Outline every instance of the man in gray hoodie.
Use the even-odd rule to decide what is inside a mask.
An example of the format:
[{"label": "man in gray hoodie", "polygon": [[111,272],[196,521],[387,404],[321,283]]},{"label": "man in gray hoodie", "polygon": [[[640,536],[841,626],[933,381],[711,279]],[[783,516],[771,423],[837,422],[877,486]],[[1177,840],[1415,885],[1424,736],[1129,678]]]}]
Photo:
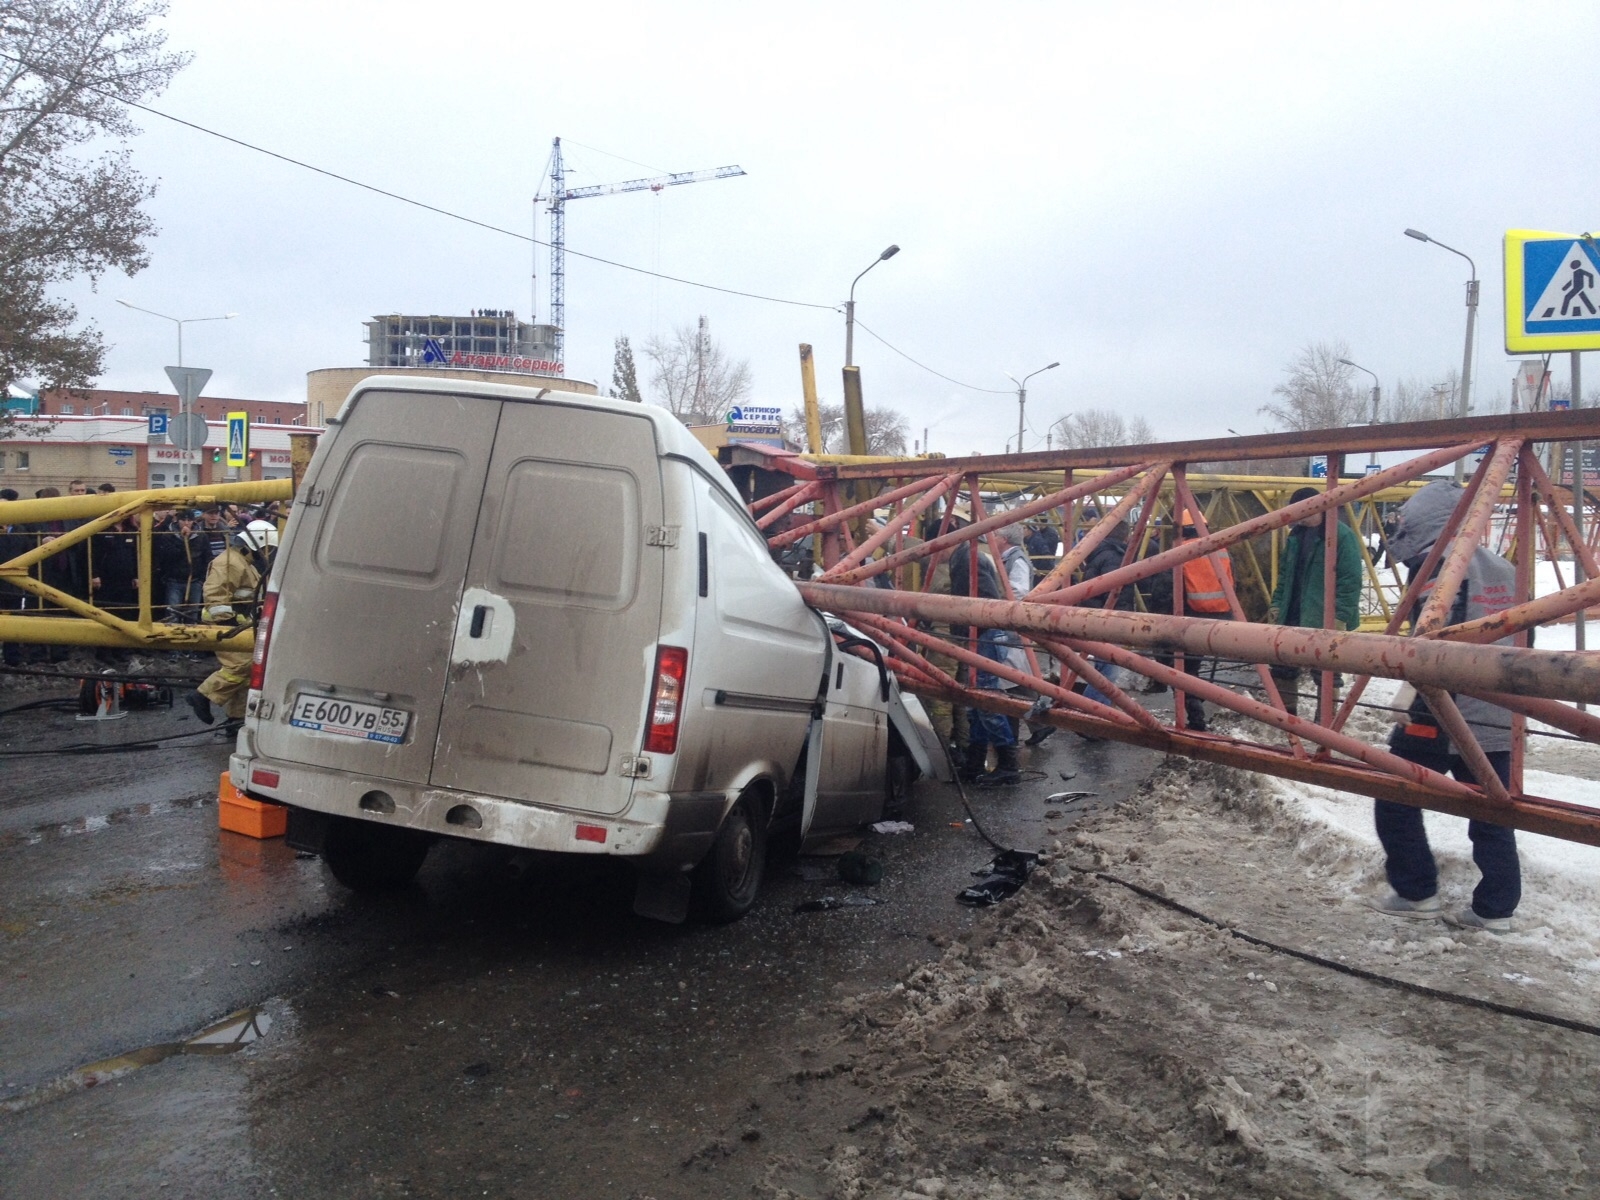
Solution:
[{"label": "man in gray hoodie", "polygon": [[[1470,821],[1468,831],[1480,877],[1469,908],[1454,913],[1441,913],[1436,864],[1426,837],[1421,808],[1376,799],[1375,826],[1386,855],[1386,874],[1393,892],[1372,906],[1389,915],[1417,919],[1442,918],[1460,928],[1506,933],[1520,898],[1520,865],[1513,829],[1477,820]],[[1387,526],[1389,554],[1406,566],[1409,577],[1419,570],[1463,495],[1454,483],[1441,480],[1428,484],[1403,505]],[[1390,747],[1398,756],[1469,783],[1476,780],[1420,696],[1410,702],[1406,715],[1390,734]],[[1480,546],[1474,550],[1465,579],[1450,609],[1448,624],[1474,619],[1508,608],[1515,602],[1515,569],[1510,562]],[[1504,709],[1465,695],[1452,697],[1502,783],[1509,785],[1511,714]],[[1428,581],[1418,603],[1425,603],[1434,583]]]}]

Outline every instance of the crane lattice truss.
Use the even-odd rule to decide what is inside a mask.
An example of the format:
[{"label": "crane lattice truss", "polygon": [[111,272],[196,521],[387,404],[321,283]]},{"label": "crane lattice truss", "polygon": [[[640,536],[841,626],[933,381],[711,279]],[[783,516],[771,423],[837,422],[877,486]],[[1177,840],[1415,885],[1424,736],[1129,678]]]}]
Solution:
[{"label": "crane lattice truss", "polygon": [[[839,614],[877,640],[905,689],[930,697],[1245,769],[1600,845],[1600,809],[1524,791],[1523,765],[1529,719],[1588,742],[1600,742],[1600,721],[1577,706],[1600,701],[1600,653],[1529,648],[1529,630],[1600,605],[1600,569],[1571,512],[1571,493],[1553,484],[1540,459],[1548,443],[1600,440],[1600,410],[1583,410],[1128,447],[972,458],[818,462],[767,448],[740,446],[738,456],[795,480],[750,505],[775,551],[813,537],[821,574],[797,584],[809,604]],[[1345,632],[1326,629],[1251,623],[1232,583],[1225,581],[1232,621],[1183,617],[1182,564],[1220,550],[1241,559],[1253,541],[1320,514],[1331,567],[1339,513],[1415,482],[1485,450],[1441,538],[1378,632]],[[1002,601],[929,591],[938,562],[986,543],[999,563],[998,529],[1038,516],[1075,524],[1079,505],[1098,497],[1102,514],[1027,595],[1015,596],[1001,570]],[[1189,479],[1190,463],[1276,459],[1327,454],[1330,469],[1319,496],[1230,522],[1210,523]],[[1419,689],[1477,780],[1466,784],[1393,755],[1382,736],[1364,741],[1349,722],[1371,678],[1402,679]],[[1516,603],[1490,618],[1449,625],[1449,608],[1474,550],[1501,535],[1516,570]],[[1502,786],[1451,695],[1475,695],[1507,709],[1514,736],[1510,788]],[[950,625],[1014,630],[1023,636],[1029,670],[995,663],[945,632]],[[1086,606],[1165,571],[1173,573],[1174,614]],[[1303,719],[1284,705],[1270,667],[1313,669],[1323,677],[1317,716]],[[1096,662],[1114,664],[1177,693],[1170,722],[1098,671]],[[1073,574],[1120,520],[1134,525],[1122,567],[1085,583]],[[1537,548],[1558,559],[1565,543],[1576,559],[1573,585],[1534,599]],[[997,492],[985,480],[1051,477],[1039,494],[1002,512],[987,506]],[[1183,509],[1194,513],[1200,536],[1163,547],[1148,537],[1153,523]],[[1190,655],[1243,664],[1247,678],[1231,687],[1183,672]],[[1185,726],[1185,692],[1233,713],[1222,731],[1200,732]],[[1407,462],[1362,476],[1343,477],[1344,457],[1371,451],[1413,451]],[[1027,702],[973,686],[979,668],[1027,688],[1053,706],[1036,716]],[[971,505],[972,525],[952,530],[950,512],[957,500]],[[1110,699],[1100,704],[1072,690],[1079,678]],[[1332,682],[1336,671],[1352,680],[1341,704]],[[1422,582],[1437,574],[1438,584],[1424,597]],[[1060,677],[1041,669],[1052,656]]]},{"label": "crane lattice truss", "polygon": [[735,164],[712,169],[672,173],[660,176],[570,189],[565,186],[565,170],[560,137],[553,139],[549,171],[551,190],[549,205],[550,235],[550,323],[554,328],[554,358],[564,362],[565,238],[564,229],[566,201],[645,190],[658,193],[667,187],[746,175],[745,171]]}]

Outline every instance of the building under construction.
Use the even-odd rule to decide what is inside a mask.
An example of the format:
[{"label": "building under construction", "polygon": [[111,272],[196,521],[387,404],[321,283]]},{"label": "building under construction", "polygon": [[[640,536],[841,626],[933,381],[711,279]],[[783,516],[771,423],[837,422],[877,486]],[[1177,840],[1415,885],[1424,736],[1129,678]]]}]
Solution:
[{"label": "building under construction", "polygon": [[554,326],[519,321],[512,310],[477,309],[465,316],[389,314],[376,316],[366,323],[370,367],[388,368],[447,367],[453,366],[537,374],[560,375],[563,369]]}]

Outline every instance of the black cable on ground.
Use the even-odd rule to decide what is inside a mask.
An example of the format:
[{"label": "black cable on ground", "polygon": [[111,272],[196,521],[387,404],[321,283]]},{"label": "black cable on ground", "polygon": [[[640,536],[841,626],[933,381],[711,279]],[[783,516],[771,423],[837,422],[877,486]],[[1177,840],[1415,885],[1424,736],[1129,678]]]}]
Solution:
[{"label": "black cable on ground", "polygon": [[1003,854],[1016,852],[996,841],[982,826],[978,820],[969,802],[960,773],[955,762],[950,743],[941,738],[941,744],[956,788],[963,808],[979,836],[995,850]]},{"label": "black cable on ground", "polygon": [[1272,942],[1231,927],[1218,920],[1143,886],[1104,872],[1089,872],[1074,868],[1101,880],[1118,885],[1160,905],[1217,929],[1247,943],[1343,974],[1387,987],[1441,1001],[1600,1037],[1600,1026],[1524,1008],[1434,988],[1385,975]]},{"label": "black cable on ground", "polygon": [[145,683],[161,686],[197,684],[203,681],[206,675],[170,675],[117,673],[112,671],[77,671],[69,672],[18,667],[2,667],[0,674],[5,674],[63,680],[81,684],[85,679],[100,682]]},{"label": "black cable on ground", "polygon": [[0,717],[22,712],[52,707],[63,712],[76,710],[80,705],[77,696],[68,697],[50,697],[31,701],[6,708],[0,710]]},{"label": "black cable on ground", "polygon": [[93,755],[126,752],[143,752],[161,749],[165,744],[203,736],[209,734],[231,734],[236,726],[223,725],[156,738],[108,744],[72,743],[61,747],[37,750],[0,750],[0,759],[62,755]]}]

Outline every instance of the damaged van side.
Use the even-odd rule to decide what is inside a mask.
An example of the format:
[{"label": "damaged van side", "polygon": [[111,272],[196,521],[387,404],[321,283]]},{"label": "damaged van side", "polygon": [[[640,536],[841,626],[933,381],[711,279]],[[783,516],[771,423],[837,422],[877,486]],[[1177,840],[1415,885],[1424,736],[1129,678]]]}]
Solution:
[{"label": "damaged van side", "polygon": [[926,720],[913,698],[902,698],[873,646],[808,609],[780,570],[724,473],[681,424],[661,409],[576,394],[480,383],[372,377],[359,384],[328,428],[297,494],[263,605],[246,715],[229,772],[242,792],[289,806],[290,844],[320,853],[341,883],[370,890],[409,882],[435,839],[453,837],[539,851],[627,857],[639,868],[638,911],[681,921],[692,903],[710,920],[733,920],[750,908],[762,880],[769,834],[782,827],[812,837],[878,818],[893,780],[934,771]]}]

